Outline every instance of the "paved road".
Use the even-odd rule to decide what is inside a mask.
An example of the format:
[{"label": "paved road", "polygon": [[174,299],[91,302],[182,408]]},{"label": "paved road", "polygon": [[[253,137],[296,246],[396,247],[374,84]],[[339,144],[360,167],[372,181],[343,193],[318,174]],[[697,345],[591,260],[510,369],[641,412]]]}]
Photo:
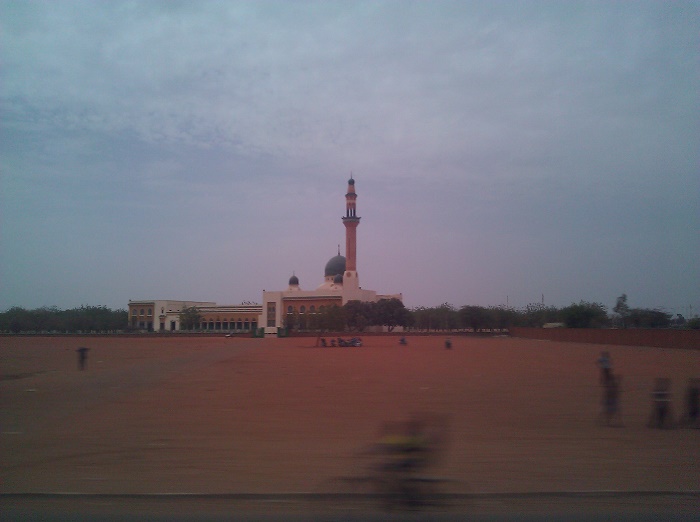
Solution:
[{"label": "paved road", "polygon": [[679,521],[700,521],[700,494],[663,494],[607,493],[584,495],[568,495],[559,493],[528,495],[470,495],[452,498],[437,507],[414,510],[399,509],[392,512],[378,510],[375,499],[365,497],[342,498],[296,495],[215,496],[211,495],[168,497],[162,496],[79,495],[61,496],[29,495],[7,495],[0,497],[2,520],[13,521],[141,521],[217,521],[232,520],[269,522],[294,521],[412,521],[427,520],[439,522],[469,521],[594,521],[627,520],[645,522],[668,520]]}]

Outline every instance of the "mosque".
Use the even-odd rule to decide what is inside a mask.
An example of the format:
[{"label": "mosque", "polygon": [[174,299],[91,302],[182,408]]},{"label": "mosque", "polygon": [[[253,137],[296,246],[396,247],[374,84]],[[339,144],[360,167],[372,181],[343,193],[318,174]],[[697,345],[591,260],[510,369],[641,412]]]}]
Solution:
[{"label": "mosque", "polygon": [[345,215],[341,218],[345,228],[345,258],[339,252],[326,263],[324,273],[324,282],[314,290],[301,290],[299,279],[294,274],[289,280],[288,289],[280,291],[263,291],[263,308],[259,324],[264,327],[266,334],[273,334],[290,322],[286,319],[291,316],[303,320],[306,316],[317,313],[322,306],[336,305],[341,306],[350,301],[375,302],[381,299],[395,298],[402,300],[402,294],[388,295],[380,295],[374,290],[363,289],[360,285],[357,268],[357,230],[361,218],[357,215],[355,181],[352,177],[348,180],[347,192],[345,196],[346,204]]},{"label": "mosque", "polygon": [[262,305],[247,303],[240,305],[218,305],[212,302],[161,300],[129,300],[129,324],[132,329],[164,332],[181,330],[180,313],[186,307],[196,307],[201,315],[199,330],[234,332],[256,331],[263,327],[265,335],[275,335],[283,328],[291,324],[303,325],[324,306],[341,306],[350,301],[374,302],[384,299],[396,298],[402,301],[402,294],[382,295],[373,290],[364,289],[360,286],[357,268],[357,231],[360,221],[356,205],[355,180],[351,177],[348,181],[345,214],[342,218],[345,229],[345,257],[339,252],[326,263],[323,282],[314,290],[302,290],[298,278],[294,274],[289,280],[287,289],[278,291],[263,291]]}]

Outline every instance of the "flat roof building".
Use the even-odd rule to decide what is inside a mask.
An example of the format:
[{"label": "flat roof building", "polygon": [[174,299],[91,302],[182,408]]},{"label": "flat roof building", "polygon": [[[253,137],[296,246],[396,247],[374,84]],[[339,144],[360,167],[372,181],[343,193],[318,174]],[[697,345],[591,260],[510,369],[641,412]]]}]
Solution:
[{"label": "flat roof building", "polygon": [[181,313],[184,309],[193,307],[197,308],[201,318],[199,324],[194,328],[201,330],[236,332],[255,331],[258,327],[258,322],[262,309],[259,304],[219,305],[213,302],[166,300],[130,300],[128,305],[129,325],[131,329],[148,331],[169,332],[184,330],[181,320]]}]

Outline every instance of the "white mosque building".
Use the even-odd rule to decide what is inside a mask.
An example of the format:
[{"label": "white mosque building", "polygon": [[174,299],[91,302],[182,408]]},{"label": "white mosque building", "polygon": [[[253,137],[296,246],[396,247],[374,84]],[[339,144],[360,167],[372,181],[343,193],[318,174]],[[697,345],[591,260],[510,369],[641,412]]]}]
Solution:
[{"label": "white mosque building", "polygon": [[402,301],[402,294],[382,295],[373,290],[364,289],[360,286],[357,268],[357,230],[360,220],[356,212],[356,203],[355,180],[351,177],[348,181],[345,215],[341,218],[345,228],[346,257],[342,256],[340,252],[326,263],[323,282],[315,290],[301,290],[299,279],[294,274],[289,280],[288,289],[278,291],[263,291],[263,304],[262,313],[259,323],[267,335],[276,333],[288,323],[287,317],[291,315],[298,317],[317,313],[321,307],[334,305],[341,306],[350,301],[375,302],[381,299],[397,298]]}]

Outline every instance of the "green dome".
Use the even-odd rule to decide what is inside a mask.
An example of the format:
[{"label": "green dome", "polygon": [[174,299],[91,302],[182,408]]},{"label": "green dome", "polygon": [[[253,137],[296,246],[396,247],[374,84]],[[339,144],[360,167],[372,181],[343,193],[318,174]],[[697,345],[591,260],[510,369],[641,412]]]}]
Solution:
[{"label": "green dome", "polygon": [[346,265],[346,258],[341,255],[337,255],[328,261],[325,267],[325,277],[334,276],[340,274],[342,275],[345,271]]}]

